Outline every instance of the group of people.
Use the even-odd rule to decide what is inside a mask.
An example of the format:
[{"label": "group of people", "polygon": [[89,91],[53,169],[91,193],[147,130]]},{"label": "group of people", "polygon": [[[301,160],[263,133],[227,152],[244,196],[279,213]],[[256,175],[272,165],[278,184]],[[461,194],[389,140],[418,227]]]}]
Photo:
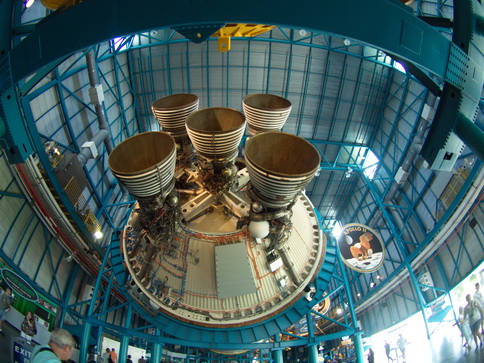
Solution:
[{"label": "group of people", "polygon": [[[118,359],[118,357],[115,348],[106,348],[106,350],[102,357],[102,362],[105,363],[117,363]],[[130,358],[130,356],[127,357]]]},{"label": "group of people", "polygon": [[475,283],[475,291],[473,295],[469,294],[466,295],[466,299],[467,305],[459,307],[458,324],[464,339],[464,347],[469,350],[471,349],[471,343],[473,339],[475,343],[475,352],[483,346],[484,318],[484,299],[480,287],[480,283]]},{"label": "group of people", "polygon": [[[58,362],[59,363],[69,361],[76,343],[72,335],[66,329],[55,329],[51,334],[48,344],[42,345],[37,345],[33,350],[30,358],[30,362],[35,363],[43,363],[47,362],[52,363]],[[34,314],[30,311],[28,311],[20,327],[21,332],[21,336],[25,339],[27,343],[31,343],[32,339],[37,332],[36,322]],[[12,293],[11,289],[8,286],[0,295],[0,334],[4,336],[3,327],[3,322],[5,319],[5,315],[9,312],[11,307]]]},{"label": "group of people", "polygon": [[[406,347],[408,342],[407,341],[404,336],[400,333],[397,342],[398,349],[400,350],[404,363],[406,360]],[[392,349],[388,341],[385,341],[384,347],[388,363],[391,359],[392,363],[394,359],[391,356],[391,351]]]},{"label": "group of people", "polygon": [[[37,332],[36,322],[34,314],[30,311],[28,311],[22,323],[20,328],[21,332],[21,337],[23,338],[30,344],[33,338]],[[6,313],[10,312],[12,293],[11,289],[8,286],[0,295],[0,334],[4,336],[5,334],[3,331],[3,322],[5,318]]]},{"label": "group of people", "polygon": [[[106,348],[105,353],[103,353],[101,362],[104,363],[117,363],[118,361],[118,357],[115,348]],[[147,363],[143,355],[138,361],[138,363]],[[126,361],[128,363],[133,363],[131,355],[128,355]]]}]

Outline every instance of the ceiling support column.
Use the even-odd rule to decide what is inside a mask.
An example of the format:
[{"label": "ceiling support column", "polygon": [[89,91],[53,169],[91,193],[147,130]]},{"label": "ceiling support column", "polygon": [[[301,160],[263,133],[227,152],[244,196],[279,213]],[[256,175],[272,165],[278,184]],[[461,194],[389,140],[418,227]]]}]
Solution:
[{"label": "ceiling support column", "polygon": [[[151,356],[150,361],[153,362],[160,362],[162,357],[162,349],[164,345],[164,344],[157,341],[156,341],[152,343],[151,350]],[[159,328],[156,328],[156,336],[161,336],[162,332]]]},{"label": "ceiling support column", "polygon": [[272,350],[272,358],[274,363],[283,363],[283,354],[282,350],[278,349],[280,350]]},{"label": "ceiling support column", "polygon": [[[126,362],[126,358],[128,353],[129,340],[130,338],[128,334],[123,334],[121,340],[120,349],[118,353],[118,362]],[[133,309],[131,304],[130,303],[127,307],[127,311],[125,321],[125,328],[128,329],[130,328],[131,324],[132,313]]]},{"label": "ceiling support column", "polygon": [[374,185],[367,178],[363,176],[364,179],[369,189],[374,197],[377,204],[379,208],[383,213],[383,217],[387,222],[387,224],[393,235],[399,247],[403,257],[402,265],[408,270],[409,278],[410,276],[411,285],[414,290],[417,297],[417,303],[420,309],[422,316],[426,329],[427,336],[430,340],[430,331],[425,313],[425,302],[421,294],[411,265],[409,261],[409,256],[399,236],[398,230],[391,214],[386,210],[385,206],[378,193]]},{"label": "ceiling support column", "polygon": [[86,359],[88,351],[89,342],[89,338],[91,333],[91,327],[92,327],[91,323],[90,323],[86,321],[85,320],[84,325],[82,332],[81,341],[79,342],[80,348],[79,359],[79,363],[86,363]]},{"label": "ceiling support column", "polygon": [[362,332],[358,325],[357,320],[357,316],[355,311],[353,299],[344,264],[340,253],[337,254],[338,263],[343,279],[343,283],[345,290],[347,293],[348,305],[350,312],[351,320],[356,332],[353,335],[357,363],[364,363],[364,351],[363,344],[361,336]]},{"label": "ceiling support column", "polygon": [[[311,363],[317,363],[319,362],[318,357],[318,346],[316,345],[309,345],[311,346],[307,346],[308,356],[308,362]],[[308,321],[308,325],[309,327],[309,323]]]}]

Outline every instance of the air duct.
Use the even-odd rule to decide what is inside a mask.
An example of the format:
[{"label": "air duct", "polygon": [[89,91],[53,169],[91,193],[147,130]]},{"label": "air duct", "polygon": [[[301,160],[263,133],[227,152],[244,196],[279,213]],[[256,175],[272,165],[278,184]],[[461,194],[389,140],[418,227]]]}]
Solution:
[{"label": "air duct", "polygon": [[[87,70],[89,79],[90,89],[89,91],[91,103],[94,105],[99,127],[99,132],[95,135],[92,140],[97,148],[103,141],[105,145],[107,153],[110,154],[113,149],[113,144],[110,135],[108,122],[107,123],[103,107],[104,96],[101,84],[99,84],[99,80],[97,72],[97,67],[94,53],[91,49],[86,55]],[[92,156],[91,148],[87,147],[83,147],[78,155],[78,159],[83,167]]]}]

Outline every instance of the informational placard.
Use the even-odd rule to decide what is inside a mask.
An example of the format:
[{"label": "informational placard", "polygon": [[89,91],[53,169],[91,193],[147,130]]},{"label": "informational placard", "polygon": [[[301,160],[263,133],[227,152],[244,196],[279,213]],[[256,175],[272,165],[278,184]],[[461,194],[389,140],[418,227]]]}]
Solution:
[{"label": "informational placard", "polygon": [[9,269],[3,268],[1,271],[3,279],[12,290],[17,294],[23,298],[30,301],[36,302],[38,299],[38,295],[37,293],[28,282],[23,279],[23,278],[13,271]]},{"label": "informational placard", "polygon": [[372,272],[378,269],[383,264],[385,252],[384,245],[378,233],[369,227],[358,223],[352,223],[342,227],[343,236],[339,238],[338,243],[339,250],[343,261],[348,267],[359,272],[366,273]]}]

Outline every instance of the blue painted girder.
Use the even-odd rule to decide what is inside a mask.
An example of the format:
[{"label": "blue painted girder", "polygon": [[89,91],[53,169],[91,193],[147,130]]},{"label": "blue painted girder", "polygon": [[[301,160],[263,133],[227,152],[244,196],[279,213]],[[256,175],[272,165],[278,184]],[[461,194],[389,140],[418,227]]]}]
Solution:
[{"label": "blue painted girder", "polygon": [[53,14],[37,25],[34,32],[25,39],[11,51],[12,79],[16,82],[48,63],[62,56],[115,37],[169,27],[205,27],[222,23],[249,23],[285,26],[332,33],[359,40],[382,50],[399,56],[443,78],[446,73],[450,49],[450,40],[426,23],[412,14],[411,9],[401,4],[397,1],[375,0],[364,2],[357,0],[310,0],[300,3],[288,0],[268,1],[246,0],[242,6],[239,2],[193,0],[163,1],[140,0],[135,2],[126,0],[86,0],[61,12]]}]

